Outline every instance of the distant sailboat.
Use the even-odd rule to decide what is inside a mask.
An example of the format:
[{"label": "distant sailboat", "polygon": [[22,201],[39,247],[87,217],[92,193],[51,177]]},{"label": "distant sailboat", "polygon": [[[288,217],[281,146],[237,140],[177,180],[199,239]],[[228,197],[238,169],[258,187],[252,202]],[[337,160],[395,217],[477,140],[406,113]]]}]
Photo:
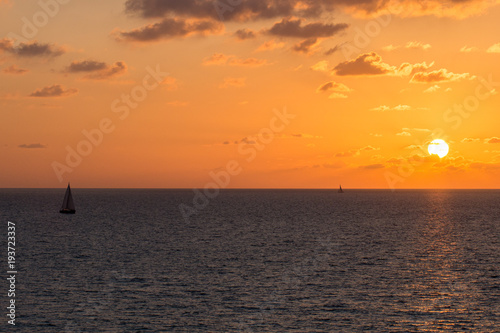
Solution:
[{"label": "distant sailboat", "polygon": [[68,185],[64,198],[60,213],[67,214],[75,214],[76,210],[75,209],[74,203],[71,192],[70,186],[69,182]]},{"label": "distant sailboat", "polygon": [[344,193],[343,188],[342,190],[341,184],[338,191],[338,193]]}]

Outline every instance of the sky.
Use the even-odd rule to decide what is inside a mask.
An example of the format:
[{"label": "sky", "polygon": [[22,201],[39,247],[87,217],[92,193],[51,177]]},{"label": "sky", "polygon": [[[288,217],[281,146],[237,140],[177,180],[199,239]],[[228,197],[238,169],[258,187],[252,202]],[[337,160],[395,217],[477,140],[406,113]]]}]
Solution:
[{"label": "sky", "polygon": [[[68,183],[80,188],[337,188],[341,183],[343,188],[500,188],[500,35],[500,0],[395,1],[391,0],[108,0],[52,0],[28,1],[0,0],[0,188],[62,188]],[[450,149],[447,157],[430,156],[426,148],[433,139],[445,139]]]}]

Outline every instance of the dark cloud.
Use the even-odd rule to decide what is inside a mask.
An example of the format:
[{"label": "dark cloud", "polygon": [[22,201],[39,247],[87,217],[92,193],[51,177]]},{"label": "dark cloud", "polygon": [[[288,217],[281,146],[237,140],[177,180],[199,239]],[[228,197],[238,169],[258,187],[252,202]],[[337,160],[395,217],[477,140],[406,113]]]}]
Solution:
[{"label": "dark cloud", "polygon": [[104,62],[101,62],[93,60],[86,60],[82,61],[74,61],[63,71],[69,73],[75,73],[84,72],[91,73],[83,77],[89,79],[101,80],[111,78],[123,74],[127,71],[127,67],[125,63],[120,61],[116,62],[112,65],[109,65]]},{"label": "dark cloud", "polygon": [[107,68],[109,66],[104,62],[100,62],[92,60],[86,60],[82,61],[74,61],[67,67],[65,71],[68,72],[74,73],[79,72],[89,72],[102,70]]},{"label": "dark cloud", "polygon": [[39,89],[36,90],[28,96],[35,97],[59,97],[68,96],[73,94],[77,94],[78,90],[73,88],[67,89],[66,89],[62,86],[58,84],[50,86],[49,86]]},{"label": "dark cloud", "polygon": [[330,81],[320,86],[316,91],[318,93],[325,92],[329,92],[333,91],[338,92],[349,92],[352,90],[346,86],[346,85],[332,81]]},{"label": "dark cloud", "polygon": [[129,31],[122,31],[118,33],[117,39],[119,40],[143,42],[147,42],[156,41],[162,39],[168,39],[178,37],[184,37],[196,33],[201,34],[214,33],[219,32],[222,28],[222,24],[219,22],[203,20],[190,22],[180,19],[165,18],[162,21]]},{"label": "dark cloud", "polygon": [[367,170],[370,170],[381,169],[385,167],[383,164],[370,164],[372,165],[368,165],[360,166],[359,168]]},{"label": "dark cloud", "polygon": [[243,21],[263,19],[270,19],[280,17],[291,17],[318,18],[325,13],[332,12],[343,7],[347,7],[359,14],[370,15],[384,11],[390,11],[392,15],[410,16],[433,15],[437,16],[466,17],[483,11],[490,6],[495,5],[495,1],[487,0],[429,0],[425,1],[419,0],[396,1],[380,0],[244,0],[238,1],[216,0],[127,0],[125,4],[126,12],[148,18],[161,18],[169,16],[186,17],[232,21]]},{"label": "dark cloud", "polygon": [[311,1],[307,1],[309,4],[305,10],[298,11],[294,9],[295,5],[300,1],[296,0],[285,1],[281,0],[246,0],[234,5],[230,2],[214,0],[128,0],[125,4],[126,11],[133,14],[137,14],[145,18],[164,17],[168,15],[209,19],[236,21],[277,18],[275,17],[295,15],[301,12],[312,15],[315,10],[318,15],[318,6]]},{"label": "dark cloud", "polygon": [[334,69],[335,74],[342,76],[345,75],[378,75],[387,74],[392,72],[396,69],[382,62],[382,58],[376,53],[373,52],[360,55],[356,59],[339,63]]},{"label": "dark cloud", "polygon": [[64,49],[56,46],[52,44],[41,44],[35,41],[28,43],[22,43],[15,49],[15,53],[20,56],[27,57],[35,57],[39,56],[44,57],[54,57],[59,56],[65,53]]},{"label": "dark cloud", "polygon": [[339,44],[325,52],[325,55],[331,55],[337,52],[338,51],[342,50],[341,49],[342,44]]},{"label": "dark cloud", "polygon": [[316,44],[317,46],[318,39],[316,38],[310,38],[303,41],[292,46],[292,50],[296,52],[305,53],[309,53]]},{"label": "dark cloud", "polygon": [[334,24],[312,23],[302,25],[303,19],[293,19],[285,18],[280,22],[276,23],[266,32],[272,35],[283,37],[314,38],[315,37],[330,37],[347,28],[349,26],[346,24]]},{"label": "dark cloud", "polygon": [[22,57],[54,57],[59,56],[65,53],[65,50],[61,47],[57,46],[53,44],[45,43],[39,43],[36,41],[25,43],[21,43],[17,46],[14,46],[14,40],[7,38],[3,38],[5,39],[0,40],[0,50],[15,54]]},{"label": "dark cloud", "polygon": [[247,29],[239,29],[241,30],[237,30],[234,34],[235,37],[240,40],[252,39],[256,37],[256,35],[254,31]]},{"label": "dark cloud", "polygon": [[33,143],[35,144],[22,144],[18,146],[19,148],[32,149],[40,149],[47,148],[47,146],[43,144],[37,143]]}]

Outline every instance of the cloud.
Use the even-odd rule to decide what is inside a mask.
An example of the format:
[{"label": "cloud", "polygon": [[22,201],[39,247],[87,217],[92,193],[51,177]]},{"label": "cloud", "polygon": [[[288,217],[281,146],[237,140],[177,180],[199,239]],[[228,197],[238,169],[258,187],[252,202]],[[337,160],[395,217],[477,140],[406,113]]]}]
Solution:
[{"label": "cloud", "polygon": [[346,152],[340,152],[335,154],[334,156],[337,157],[349,157],[356,156],[360,155],[361,152],[370,151],[377,151],[381,149],[370,146],[366,146],[358,149],[352,149]]},{"label": "cloud", "polygon": [[404,132],[397,133],[396,136],[411,136],[411,133],[410,132],[402,131]]},{"label": "cloud", "polygon": [[316,47],[319,45],[318,39],[316,38],[309,38],[292,46],[292,50],[296,52],[308,54],[309,53]]},{"label": "cloud", "polygon": [[475,162],[470,164],[470,167],[475,169],[490,170],[496,170],[500,169],[500,164],[498,163],[489,163]]},{"label": "cloud", "polygon": [[107,79],[124,74],[127,70],[127,66],[124,62],[120,61],[116,62],[112,65],[109,65],[104,62],[101,62],[93,60],[85,60],[81,61],[74,61],[68,66],[66,68],[63,72],[70,73],[90,73],[83,77],[89,79],[102,80]]},{"label": "cloud", "polygon": [[383,62],[381,56],[374,52],[359,55],[356,59],[339,63],[334,69],[333,71],[336,75],[343,76],[352,75],[350,76],[363,75],[379,75],[402,76],[408,76],[412,74],[421,72],[426,70],[433,66],[434,62],[429,64],[425,62],[413,64],[407,63],[402,63],[399,67],[393,66]]},{"label": "cloud", "polygon": [[409,131],[424,132],[428,133],[432,131],[431,130],[422,128],[404,128],[401,130],[405,131]]},{"label": "cloud", "polygon": [[346,85],[332,81],[330,81],[320,86],[316,91],[317,93],[334,91],[339,92],[349,92],[352,90],[346,86]]},{"label": "cloud", "polygon": [[360,55],[356,59],[339,63],[334,69],[335,74],[340,76],[351,75],[375,75],[388,74],[394,72],[396,68],[387,64],[382,62],[382,58],[376,53],[373,52]]},{"label": "cloud", "polygon": [[405,45],[401,45],[393,46],[392,44],[382,48],[383,50],[388,51],[392,51],[397,50],[402,48],[409,49],[416,49],[427,50],[431,48],[431,44],[425,44],[421,42],[413,41],[409,42],[408,41]]},{"label": "cloud", "polygon": [[18,146],[19,148],[32,149],[40,149],[47,148],[47,145],[42,144],[38,143],[35,143],[31,144],[22,144]]},{"label": "cloud", "polygon": [[331,48],[325,52],[325,55],[331,55],[341,50],[341,46],[344,44],[339,44],[335,46],[336,47]]},{"label": "cloud", "polygon": [[29,96],[34,97],[63,97],[75,94],[79,91],[78,90],[73,88],[67,89],[66,89],[62,86],[58,84],[50,86],[49,86],[39,89],[36,90],[29,95]]},{"label": "cloud", "polygon": [[487,51],[489,53],[500,53],[500,43],[496,43],[498,44],[495,44],[488,48]]},{"label": "cloud", "polygon": [[279,17],[320,17],[326,13],[332,13],[344,8],[358,16],[369,17],[385,14],[397,15],[402,17],[432,15],[439,17],[453,17],[462,18],[485,12],[489,7],[494,6],[497,2],[493,0],[430,0],[424,1],[416,0],[399,1],[395,0],[338,0],[334,1],[330,0],[307,1],[301,0],[256,0],[234,1],[192,0],[127,0],[125,4],[125,11],[145,18],[176,17],[191,17],[227,21],[244,21],[268,19]]},{"label": "cloud", "polygon": [[247,29],[238,29],[234,34],[235,37],[239,40],[244,40],[256,38],[256,35],[254,31]]},{"label": "cloud", "polygon": [[[168,1],[152,0],[126,0],[125,7],[126,12],[139,15],[146,18],[154,18],[171,16],[200,18],[225,21],[235,21],[237,22],[295,16],[308,17],[320,17],[324,11],[333,11],[334,7],[331,0],[308,1],[296,0],[256,0],[234,1],[192,0],[172,0]],[[341,0],[340,3],[349,3],[349,0]]]},{"label": "cloud", "polygon": [[496,137],[491,137],[493,138],[488,138],[484,140],[485,143],[492,144],[500,143],[500,138]]},{"label": "cloud", "polygon": [[438,85],[434,85],[430,87],[423,91],[425,93],[432,93],[436,92],[440,89],[442,88]]},{"label": "cloud", "polygon": [[106,63],[104,62],[100,62],[92,60],[85,60],[83,61],[74,61],[67,67],[65,71],[70,73],[85,72],[99,71],[107,68],[108,67]]},{"label": "cloud", "polygon": [[3,72],[7,74],[13,74],[18,75],[25,74],[29,70],[20,68],[15,65],[12,65],[8,67],[3,69]]},{"label": "cloud", "polygon": [[231,87],[244,87],[246,83],[245,84],[246,79],[245,77],[241,78],[236,78],[226,77],[228,78],[224,78],[224,82],[218,87],[223,89]]},{"label": "cloud", "polygon": [[478,142],[481,140],[478,138],[465,138],[461,140],[461,143],[467,143]]},{"label": "cloud", "polygon": [[329,67],[328,61],[324,60],[322,61],[320,61],[314,65],[310,67],[312,70],[317,71],[324,72],[328,71],[328,67]]},{"label": "cloud", "polygon": [[161,21],[128,31],[117,31],[113,33],[117,41],[148,42],[152,42],[164,39],[169,39],[188,36],[194,34],[199,34],[203,35],[211,33],[218,33],[223,29],[223,25],[219,22],[202,20],[191,21],[175,18],[166,18]]},{"label": "cloud", "polygon": [[203,61],[203,65],[207,66],[214,65],[225,65],[230,58],[234,56],[225,55],[221,53],[216,53],[211,56],[204,59]]},{"label": "cloud", "polygon": [[475,52],[479,50],[478,49],[477,47],[469,47],[465,46],[460,49],[460,52],[465,53]]},{"label": "cloud", "polygon": [[419,72],[414,74],[410,82],[421,83],[447,82],[448,81],[457,81],[467,79],[471,80],[476,77],[467,73],[457,74],[450,72],[446,69],[442,68],[443,69],[436,70],[429,72]]},{"label": "cloud", "polygon": [[281,37],[293,37],[311,39],[309,38],[330,37],[346,29],[348,25],[343,23],[339,24],[335,24],[311,23],[302,25],[303,19],[284,18],[279,22],[274,24],[270,29],[266,31],[269,34]]},{"label": "cloud", "polygon": [[39,43],[36,41],[32,41],[27,43],[21,42],[18,46],[14,46],[14,41],[9,38],[4,38],[0,40],[0,50],[11,53],[17,55],[21,57],[56,57],[61,55],[65,53],[65,49],[54,44],[44,43]]},{"label": "cloud", "polygon": [[256,51],[258,52],[270,50],[279,49],[283,48],[285,45],[285,43],[283,42],[276,42],[275,40],[271,40],[269,41],[268,41],[259,46]]},{"label": "cloud", "polygon": [[323,164],[323,166],[324,168],[337,169],[341,168],[347,165],[343,162],[337,162],[335,163],[327,163]]},{"label": "cloud", "polygon": [[361,166],[359,166],[360,169],[371,170],[373,170],[385,168],[386,167],[382,164],[378,164],[380,163],[376,164],[373,164]]},{"label": "cloud", "polygon": [[362,151],[376,151],[381,149],[379,148],[375,148],[371,146],[367,146],[359,149],[360,153]]},{"label": "cloud", "polygon": [[239,58],[233,55],[225,55],[220,53],[216,53],[211,56],[204,59],[202,64],[206,66],[219,65],[239,66],[248,67],[257,67],[262,66],[267,64],[267,60],[260,59],[254,58],[247,58],[245,59]]},{"label": "cloud", "polygon": [[412,107],[408,105],[401,104],[393,107],[390,107],[385,105],[381,105],[381,106],[370,109],[372,111],[383,111],[381,112],[388,111],[406,111],[414,109]]},{"label": "cloud", "polygon": [[351,92],[352,90],[344,84],[331,81],[324,84],[317,88],[316,92],[318,93],[331,92],[329,96],[330,99],[344,99],[348,97],[348,96],[343,93],[347,92]]}]

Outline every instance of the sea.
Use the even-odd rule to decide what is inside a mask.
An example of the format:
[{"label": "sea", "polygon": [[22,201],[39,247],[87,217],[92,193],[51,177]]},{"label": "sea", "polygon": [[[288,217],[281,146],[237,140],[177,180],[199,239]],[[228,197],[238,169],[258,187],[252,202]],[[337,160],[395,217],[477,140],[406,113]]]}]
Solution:
[{"label": "sea", "polygon": [[[2,277],[0,296],[2,313],[1,332],[465,332],[500,332],[500,190],[345,190],[344,194],[333,190],[223,190],[205,194],[187,189],[72,189],[77,214],[67,215],[58,213],[66,190],[62,189],[0,189],[0,234]],[[10,286],[7,250],[8,222],[15,226],[15,297],[7,297]],[[10,299],[15,299],[15,326],[8,322]]]}]

